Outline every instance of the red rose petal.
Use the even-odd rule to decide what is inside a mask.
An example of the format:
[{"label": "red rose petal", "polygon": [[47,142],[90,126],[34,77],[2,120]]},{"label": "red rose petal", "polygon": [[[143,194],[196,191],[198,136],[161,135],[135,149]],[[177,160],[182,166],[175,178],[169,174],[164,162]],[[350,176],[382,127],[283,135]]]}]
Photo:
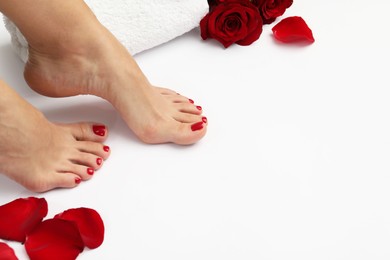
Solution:
[{"label": "red rose petal", "polygon": [[0,238],[7,240],[11,240],[21,242],[23,243],[25,241],[26,235],[29,232],[40,223],[41,223],[43,218],[47,215],[48,209],[47,201],[43,198],[28,197],[30,198],[21,198],[0,206]]},{"label": "red rose petal", "polygon": [[31,260],[74,260],[84,249],[84,244],[77,226],[74,222],[61,219],[49,219],[42,222],[33,230],[29,233],[26,239],[25,246],[26,251]]},{"label": "red rose petal", "polygon": [[301,41],[307,41],[311,43],[315,41],[311,30],[306,23],[301,17],[297,16],[291,16],[293,17],[288,17],[282,20],[272,28],[273,34],[276,39],[283,42],[287,43]]},{"label": "red rose petal", "polygon": [[57,218],[76,222],[80,232],[82,239],[84,243],[88,248],[93,249],[99,247],[103,243],[104,237],[104,224],[98,212],[93,209],[87,208],[76,208],[67,210],[62,213],[56,215],[55,218]]},{"label": "red rose petal", "polygon": [[0,260],[18,260],[18,259],[15,254],[13,249],[6,244],[1,242],[0,243]]}]

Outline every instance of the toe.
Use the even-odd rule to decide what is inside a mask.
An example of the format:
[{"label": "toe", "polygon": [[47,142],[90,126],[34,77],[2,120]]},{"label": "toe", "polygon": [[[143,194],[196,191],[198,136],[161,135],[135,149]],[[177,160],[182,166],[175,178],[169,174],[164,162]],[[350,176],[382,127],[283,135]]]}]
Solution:
[{"label": "toe", "polygon": [[176,92],[170,89],[166,88],[159,87],[155,87],[158,91],[160,94],[165,95],[175,95],[179,96],[180,95]]},{"label": "toe", "polygon": [[78,175],[70,173],[58,173],[53,175],[52,185],[52,189],[55,188],[72,188],[78,186],[82,180]]},{"label": "toe", "polygon": [[50,177],[45,176],[43,180],[36,179],[28,184],[25,185],[27,189],[31,190],[31,191],[40,193],[55,189],[56,188],[73,188],[77,186],[82,181],[81,177],[76,174],[72,173],[59,172],[55,172],[55,173],[49,175]]},{"label": "toe", "polygon": [[176,103],[175,106],[177,110],[183,113],[187,113],[191,114],[198,115],[202,114],[202,108],[201,106],[197,106],[190,103]]},{"label": "toe", "polygon": [[207,129],[207,125],[208,124],[203,121],[198,121],[200,122],[192,123],[185,123],[179,124],[177,132],[181,133],[180,135],[176,135],[173,139],[173,142],[177,144],[183,145],[187,145],[192,144],[198,141],[205,136]]},{"label": "toe", "polygon": [[166,96],[166,100],[167,98],[170,102],[175,103],[187,103],[194,104],[194,101],[191,99],[187,99],[189,98],[179,95],[168,95],[170,96]]},{"label": "toe", "polygon": [[88,141],[81,141],[77,142],[77,149],[82,152],[93,154],[99,157],[103,158],[103,160],[105,160],[109,157],[111,150],[110,152],[110,147],[101,143],[94,142]]},{"label": "toe", "polygon": [[173,116],[174,119],[179,122],[184,123],[194,123],[202,121],[202,122],[207,123],[207,119],[206,117],[201,115],[196,115],[187,113],[183,113],[179,112],[177,114]]},{"label": "toe", "polygon": [[80,165],[75,163],[69,162],[69,163],[66,168],[66,169],[61,170],[60,172],[63,173],[75,174],[76,175],[83,180],[88,180],[92,178],[95,173],[95,169],[93,167],[89,167],[84,165]]},{"label": "toe", "polygon": [[89,123],[77,123],[79,124],[74,124],[64,125],[64,127],[69,128],[72,134],[76,139],[76,140],[87,141],[102,142],[106,140],[108,136],[108,129],[104,124],[94,123],[93,124]]},{"label": "toe", "polygon": [[103,158],[93,154],[84,152],[78,152],[71,157],[70,160],[72,163],[85,166],[90,167],[96,170],[100,168],[101,168],[102,165],[104,160],[103,159]]}]

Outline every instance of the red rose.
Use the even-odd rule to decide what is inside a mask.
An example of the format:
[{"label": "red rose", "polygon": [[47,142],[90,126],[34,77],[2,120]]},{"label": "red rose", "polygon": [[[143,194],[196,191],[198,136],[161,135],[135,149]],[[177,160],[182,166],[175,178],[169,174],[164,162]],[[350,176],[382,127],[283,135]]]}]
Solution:
[{"label": "red rose", "polygon": [[249,45],[258,39],[262,32],[262,20],[259,11],[256,6],[247,0],[221,0],[215,1],[217,5],[212,7],[210,11],[200,22],[201,35],[202,39],[213,38],[217,40],[223,44],[225,48],[229,47],[231,44],[236,43],[240,45]]},{"label": "red rose", "polygon": [[[228,2],[230,2],[228,1],[232,2],[232,0],[208,0],[208,4],[210,8],[211,9],[221,3]],[[237,2],[237,0],[233,0],[234,3],[234,1]],[[251,0],[246,0],[249,1]]]},{"label": "red rose", "polygon": [[294,0],[252,0],[252,3],[258,8],[264,24],[270,24],[275,21],[276,18],[282,15],[283,15],[287,8],[288,8],[292,5],[293,1]]},{"label": "red rose", "polygon": [[208,0],[208,4],[210,9],[215,6],[219,4],[219,0]]}]

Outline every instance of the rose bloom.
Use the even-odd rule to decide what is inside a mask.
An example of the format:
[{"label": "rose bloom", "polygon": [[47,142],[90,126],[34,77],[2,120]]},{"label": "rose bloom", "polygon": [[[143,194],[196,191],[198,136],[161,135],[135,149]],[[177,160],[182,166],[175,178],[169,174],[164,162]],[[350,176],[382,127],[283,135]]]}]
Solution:
[{"label": "rose bloom", "polygon": [[[223,3],[228,1],[230,0],[225,1],[227,0],[208,0],[208,2],[210,9],[221,3]],[[251,0],[246,0],[249,1]]]},{"label": "rose bloom", "polygon": [[223,44],[225,48],[229,47],[231,44],[236,43],[240,45],[249,45],[258,39],[262,32],[262,20],[258,9],[249,0],[217,0],[213,3],[218,3],[214,6],[210,6],[210,12],[200,21],[201,36],[203,40],[210,38],[216,39]]},{"label": "rose bloom", "polygon": [[292,5],[293,1],[294,0],[252,0],[252,3],[258,8],[264,24],[270,24],[275,21],[276,18],[282,15],[283,15],[287,8],[288,8]]}]

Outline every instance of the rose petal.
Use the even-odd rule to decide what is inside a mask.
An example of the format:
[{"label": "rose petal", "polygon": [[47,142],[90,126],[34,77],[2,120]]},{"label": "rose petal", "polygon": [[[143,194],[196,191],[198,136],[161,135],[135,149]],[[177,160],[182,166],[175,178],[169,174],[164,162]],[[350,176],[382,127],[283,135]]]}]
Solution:
[{"label": "rose petal", "polygon": [[21,198],[0,206],[0,238],[8,240],[18,241],[24,243],[26,236],[26,234],[38,225],[47,214],[48,210],[48,206],[46,200],[43,198],[28,197],[30,198]]},{"label": "rose petal", "polygon": [[104,232],[105,230],[103,221],[98,212],[93,209],[87,208],[76,208],[67,210],[62,213],[56,215],[54,218],[64,219],[65,220],[74,221],[77,225],[79,229],[82,239],[84,243],[88,248],[93,249],[99,247],[103,243],[104,237]]},{"label": "rose petal", "polygon": [[288,17],[282,20],[272,28],[273,34],[276,39],[283,42],[287,43],[301,41],[307,41],[311,43],[315,42],[311,29],[307,25],[305,21],[301,17],[297,16],[291,16],[293,17]]},{"label": "rose petal", "polygon": [[0,260],[18,260],[18,259],[15,254],[14,250],[6,244],[1,242],[0,243]]},{"label": "rose petal", "polygon": [[74,260],[84,249],[84,244],[77,226],[74,222],[61,219],[49,219],[42,222],[33,230],[29,233],[26,239],[25,246],[26,251],[31,260]]}]

